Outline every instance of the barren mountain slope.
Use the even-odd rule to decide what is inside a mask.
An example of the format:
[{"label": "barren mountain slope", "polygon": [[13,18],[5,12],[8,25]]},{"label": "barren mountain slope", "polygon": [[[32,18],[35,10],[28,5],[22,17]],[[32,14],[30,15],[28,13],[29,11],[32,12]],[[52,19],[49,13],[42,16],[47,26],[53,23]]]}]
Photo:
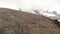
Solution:
[{"label": "barren mountain slope", "polygon": [[60,28],[57,27],[53,22],[53,21],[47,18],[40,15],[30,14],[32,13],[21,12],[20,10],[20,12],[15,10],[4,8],[0,8],[0,34],[60,34]]}]

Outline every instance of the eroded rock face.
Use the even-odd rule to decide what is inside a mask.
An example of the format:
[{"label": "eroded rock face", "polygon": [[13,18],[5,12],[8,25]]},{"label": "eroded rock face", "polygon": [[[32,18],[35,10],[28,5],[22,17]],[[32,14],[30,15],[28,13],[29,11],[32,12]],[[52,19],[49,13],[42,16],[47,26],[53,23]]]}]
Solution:
[{"label": "eroded rock face", "polygon": [[0,34],[60,34],[60,28],[57,27],[53,22],[53,21],[47,18],[40,15],[37,15],[29,13],[22,12],[20,11],[21,12],[18,11],[9,9],[1,8],[0,11]]}]

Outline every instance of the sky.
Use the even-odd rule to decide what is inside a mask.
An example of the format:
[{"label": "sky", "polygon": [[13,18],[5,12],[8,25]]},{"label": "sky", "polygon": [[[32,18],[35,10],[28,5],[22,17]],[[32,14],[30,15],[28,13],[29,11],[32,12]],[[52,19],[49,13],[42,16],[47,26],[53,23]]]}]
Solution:
[{"label": "sky", "polygon": [[7,1],[4,0],[0,0],[0,8],[10,8],[15,10],[19,10],[18,9],[16,2],[12,2],[12,0],[9,1],[5,0]]},{"label": "sky", "polygon": [[17,10],[21,8],[23,10],[36,9],[40,9],[52,11],[57,11],[59,15],[60,11],[60,0],[0,0],[0,7],[5,7],[15,9]]},{"label": "sky", "polygon": [[59,10],[60,12],[60,4],[59,0],[22,0],[22,4],[21,2],[22,8],[24,8],[28,9],[32,8],[36,9],[37,8],[45,10],[54,11],[58,11],[56,12],[60,13]]}]

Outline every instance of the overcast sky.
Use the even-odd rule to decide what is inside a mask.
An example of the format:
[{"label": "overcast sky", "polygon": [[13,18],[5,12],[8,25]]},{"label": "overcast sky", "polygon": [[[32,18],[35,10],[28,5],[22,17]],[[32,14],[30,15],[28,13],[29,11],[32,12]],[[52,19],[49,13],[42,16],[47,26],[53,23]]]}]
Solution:
[{"label": "overcast sky", "polygon": [[60,4],[59,0],[22,0],[20,6],[20,7],[24,9],[25,8],[26,9],[35,8],[39,8],[45,10],[54,11],[58,11],[56,12],[60,13],[59,10],[60,12]]},{"label": "overcast sky", "polygon": [[58,11],[56,12],[60,13],[60,0],[0,0],[0,6],[2,7],[6,7],[14,9],[19,9],[17,8],[26,9],[32,9],[32,8],[36,9],[37,8],[45,10],[54,11]]}]

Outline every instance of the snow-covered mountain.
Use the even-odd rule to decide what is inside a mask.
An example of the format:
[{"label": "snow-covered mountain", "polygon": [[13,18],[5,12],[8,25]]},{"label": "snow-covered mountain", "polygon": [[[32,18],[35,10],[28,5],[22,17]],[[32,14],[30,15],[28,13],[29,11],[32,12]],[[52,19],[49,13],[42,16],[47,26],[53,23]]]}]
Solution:
[{"label": "snow-covered mountain", "polygon": [[57,15],[57,12],[53,12],[52,10],[52,12],[50,11],[38,9],[34,10],[33,9],[32,13],[37,14],[39,14],[47,17],[54,16],[55,16],[56,13]]}]

